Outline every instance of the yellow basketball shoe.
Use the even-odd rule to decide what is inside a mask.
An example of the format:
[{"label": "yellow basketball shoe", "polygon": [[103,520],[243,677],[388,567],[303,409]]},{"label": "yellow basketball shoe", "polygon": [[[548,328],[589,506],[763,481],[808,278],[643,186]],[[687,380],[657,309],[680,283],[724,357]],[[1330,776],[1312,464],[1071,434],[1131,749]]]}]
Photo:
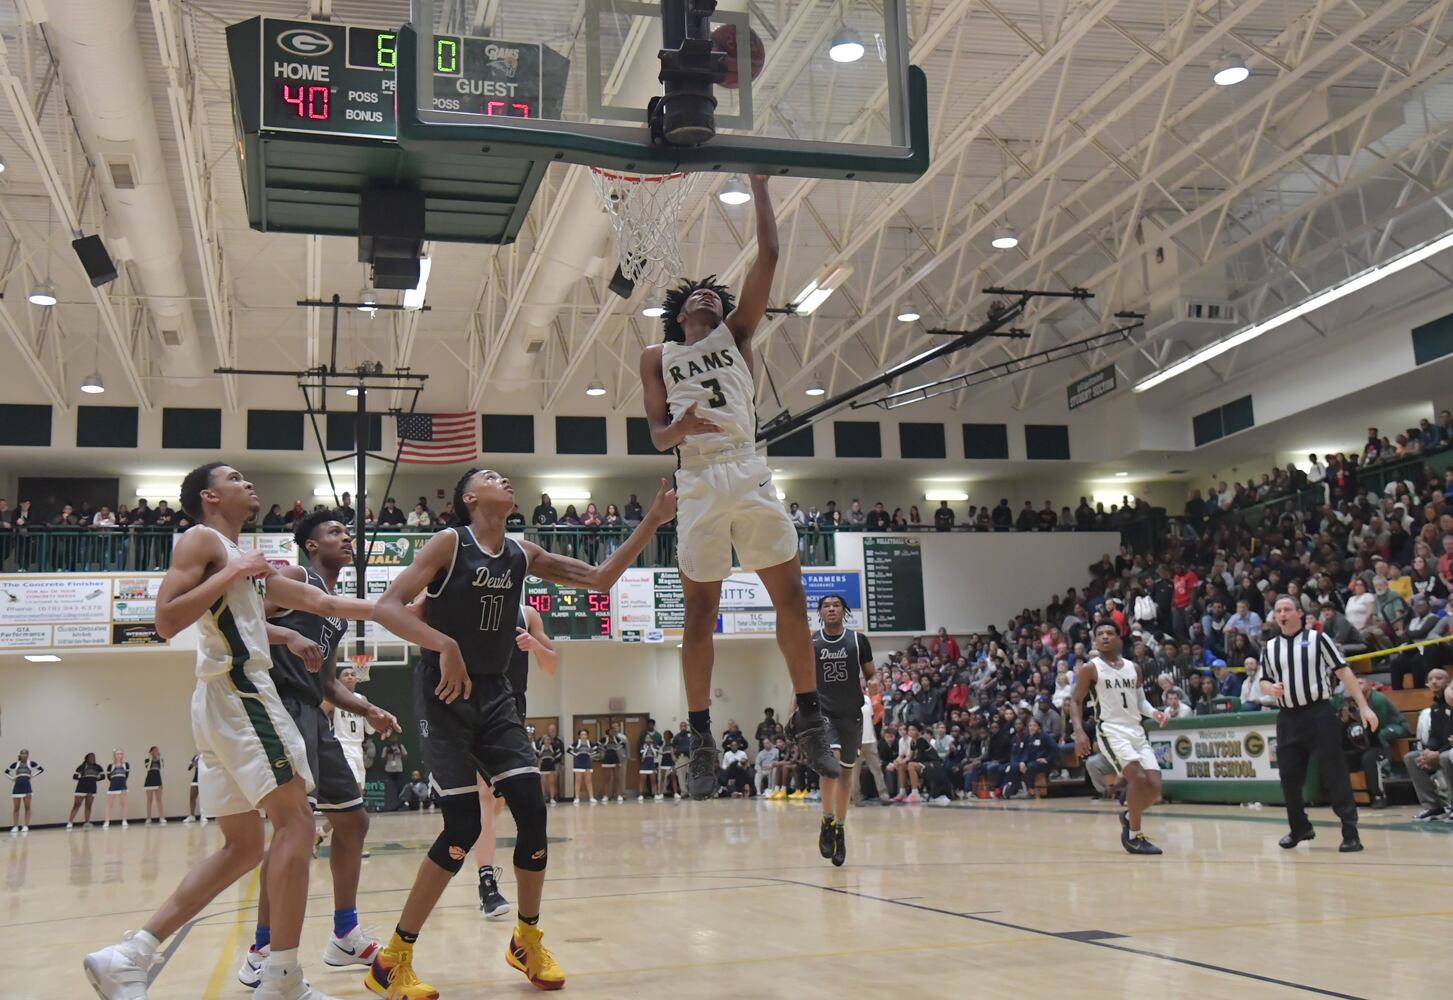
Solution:
[{"label": "yellow basketball shoe", "polygon": [[412,946],[401,945],[396,936],[388,946],[379,951],[364,979],[364,985],[372,993],[390,1000],[438,1000],[440,994],[435,988],[421,981],[412,968]]},{"label": "yellow basketball shoe", "polygon": [[563,971],[550,952],[543,946],[541,930],[536,926],[518,922],[506,953],[506,958],[509,965],[525,974],[534,987],[543,990],[558,990],[566,984]]}]

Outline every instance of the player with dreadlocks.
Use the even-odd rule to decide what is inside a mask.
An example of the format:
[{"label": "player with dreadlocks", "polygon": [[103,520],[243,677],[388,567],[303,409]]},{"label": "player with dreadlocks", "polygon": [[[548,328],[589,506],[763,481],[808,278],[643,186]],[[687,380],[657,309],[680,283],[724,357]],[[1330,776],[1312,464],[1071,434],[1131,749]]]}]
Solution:
[{"label": "player with dreadlocks", "polygon": [[[507,676],[511,659],[518,648],[520,603],[527,573],[563,585],[606,593],[675,512],[675,496],[664,479],[649,511],[631,536],[599,567],[506,536],[506,519],[514,506],[515,492],[508,478],[493,470],[470,469],[454,490],[454,508],[463,523],[433,535],[372,608],[375,621],[392,633],[423,648],[414,672],[414,693],[421,749],[443,820],[443,830],[423,860],[391,940],[378,954],[364,983],[371,992],[395,1000],[437,1000],[438,990],[419,979],[412,966],[413,950],[425,922],[481,834],[481,812],[476,789],[477,775],[487,778],[513,814],[517,830],[514,852],[518,922],[504,957],[538,989],[553,990],[564,986],[565,974],[543,943],[539,920],[547,857],[546,809],[535,751]],[[422,592],[426,597],[422,609],[410,603]]]},{"label": "player with dreadlocks", "polygon": [[691,734],[686,788],[694,800],[716,796],[718,751],[710,726],[710,695],[714,657],[713,638],[723,580],[731,573],[734,547],[743,569],[758,573],[776,609],[776,638],[787,663],[798,707],[787,729],[822,778],[839,778],[842,769],[829,748],[816,690],[814,652],[808,628],[796,530],[776,494],[771,471],[757,444],[752,337],[766,312],[778,257],[778,233],[765,177],[751,180],[756,222],[757,256],[745,278],[739,303],[714,277],[684,282],[664,297],[664,343],[643,350],[640,366],[646,415],[655,446],[677,452],[678,559],[685,610],[682,660]]}]

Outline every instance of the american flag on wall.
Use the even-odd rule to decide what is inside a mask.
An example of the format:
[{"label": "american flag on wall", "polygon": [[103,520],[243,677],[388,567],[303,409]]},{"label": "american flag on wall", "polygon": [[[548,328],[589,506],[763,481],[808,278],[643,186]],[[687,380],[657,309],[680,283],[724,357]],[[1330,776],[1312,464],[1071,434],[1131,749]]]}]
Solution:
[{"label": "american flag on wall", "polygon": [[399,459],[401,463],[441,465],[467,463],[475,460],[478,450],[478,417],[473,412],[439,414],[399,414],[396,418],[397,433],[401,444]]}]

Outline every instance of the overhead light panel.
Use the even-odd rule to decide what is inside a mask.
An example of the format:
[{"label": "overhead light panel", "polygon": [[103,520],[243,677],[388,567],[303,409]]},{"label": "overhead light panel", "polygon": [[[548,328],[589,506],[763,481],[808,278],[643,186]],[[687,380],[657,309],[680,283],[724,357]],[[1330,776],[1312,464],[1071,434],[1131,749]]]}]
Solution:
[{"label": "overhead light panel", "polygon": [[359,295],[359,304],[357,307],[358,311],[363,312],[371,318],[377,314],[377,299],[373,292],[366,290],[362,290]]},{"label": "overhead light panel", "polygon": [[176,485],[163,486],[157,485],[143,485],[135,488],[134,493],[137,498],[152,499],[164,499],[174,496],[177,492]]},{"label": "overhead light panel", "polygon": [[1120,472],[1116,472],[1115,475],[1116,478],[1123,478],[1128,477],[1129,473],[1122,471]]},{"label": "overhead light panel", "polygon": [[991,241],[991,245],[996,249],[1003,250],[1013,249],[1019,245],[1019,235],[1014,227],[1006,224],[997,228]]},{"label": "overhead light panel", "polygon": [[418,260],[419,276],[417,284],[414,288],[404,290],[402,306],[406,310],[419,310],[423,307],[427,290],[427,284],[431,268],[431,258],[425,257]]},{"label": "overhead light panel", "polygon": [[591,491],[585,488],[573,487],[567,487],[561,488],[551,487],[548,491],[552,501],[587,501],[591,499]]},{"label": "overhead light panel", "polygon": [[912,304],[910,303],[904,305],[897,316],[897,320],[901,322],[916,322],[921,318],[920,314]]},{"label": "overhead light panel", "polygon": [[28,295],[28,301],[35,306],[50,307],[56,305],[58,300],[55,289],[53,284],[48,281],[35,286]]},{"label": "overhead light panel", "polygon": [[824,395],[827,391],[824,385],[820,380],[816,380],[808,384],[805,390],[806,395],[815,397]]},{"label": "overhead light panel", "polygon": [[606,388],[600,380],[592,380],[589,384],[585,391],[587,396],[595,397],[604,396],[607,392]]},{"label": "overhead light panel", "polygon": [[81,391],[88,394],[101,394],[105,392],[104,382],[102,376],[99,372],[93,372],[82,380],[80,387]]},{"label": "overhead light panel", "polygon": [[1213,65],[1213,81],[1217,86],[1227,87],[1242,83],[1250,77],[1250,71],[1243,59],[1230,51],[1221,53]]},{"label": "overhead light panel", "polygon": [[927,490],[924,495],[924,500],[935,502],[941,501],[958,502],[963,502],[967,501],[968,497],[967,493],[961,491],[945,490]]},{"label": "overhead light panel", "polygon": [[641,315],[645,317],[654,319],[662,317],[665,313],[665,308],[657,304],[653,304],[642,308]]},{"label": "overhead light panel", "polygon": [[792,307],[795,314],[808,315],[812,313],[826,301],[837,288],[841,286],[852,273],[852,268],[847,265],[840,265],[833,268],[821,277],[810,282],[798,294],[793,301]]},{"label": "overhead light panel", "polygon": [[739,206],[750,202],[752,198],[750,190],[739,174],[732,174],[723,185],[717,195],[719,201],[729,206]]},{"label": "overhead light panel", "polygon": [[829,50],[829,55],[832,61],[840,63],[851,63],[860,60],[865,53],[865,49],[857,33],[844,25],[834,37]]},{"label": "overhead light panel", "polygon": [[355,386],[345,390],[345,395],[351,397],[357,397],[360,393],[360,389]]},{"label": "overhead light panel", "polygon": [[1453,231],[1439,238],[1409,251],[1382,264],[1365,270],[1267,319],[1251,325],[1224,339],[1195,352],[1178,362],[1146,378],[1133,386],[1133,392],[1144,392],[1288,323],[1362,290],[1392,275],[1412,267],[1433,256],[1453,247]]}]

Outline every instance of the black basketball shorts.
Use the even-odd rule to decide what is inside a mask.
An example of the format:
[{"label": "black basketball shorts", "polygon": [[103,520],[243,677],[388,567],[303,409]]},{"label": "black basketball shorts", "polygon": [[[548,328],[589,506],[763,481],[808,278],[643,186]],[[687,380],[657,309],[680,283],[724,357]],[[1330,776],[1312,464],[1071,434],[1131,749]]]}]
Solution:
[{"label": "black basketball shorts", "polygon": [[482,776],[493,784],[518,774],[539,773],[538,758],[519,712],[514,693],[503,675],[473,676],[471,697],[446,704],[434,694],[440,679],[439,669],[420,664],[414,669],[415,699],[421,745],[430,786],[439,797],[477,794],[477,777]]},{"label": "black basketball shorts", "polygon": [[363,809],[361,790],[341,745],[334,734],[327,718],[319,706],[299,698],[284,688],[279,691],[280,700],[301,734],[309,768],[314,778],[315,786],[308,797],[320,812],[338,812]]}]

